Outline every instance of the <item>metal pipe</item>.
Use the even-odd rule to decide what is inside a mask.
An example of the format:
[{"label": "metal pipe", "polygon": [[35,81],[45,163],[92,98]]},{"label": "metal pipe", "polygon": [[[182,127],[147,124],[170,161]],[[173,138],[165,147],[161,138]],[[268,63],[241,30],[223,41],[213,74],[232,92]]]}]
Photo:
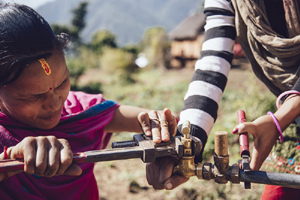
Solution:
[{"label": "metal pipe", "polygon": [[255,183],[273,185],[279,185],[284,187],[299,188],[300,188],[300,175],[291,174],[283,173],[268,172],[262,171],[252,171],[245,172],[242,170],[240,170],[240,180],[244,182],[248,182]]}]

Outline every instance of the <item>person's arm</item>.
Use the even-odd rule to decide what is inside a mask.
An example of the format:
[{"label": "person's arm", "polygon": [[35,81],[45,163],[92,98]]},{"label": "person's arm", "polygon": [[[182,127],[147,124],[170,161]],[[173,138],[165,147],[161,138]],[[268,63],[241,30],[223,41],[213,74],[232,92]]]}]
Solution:
[{"label": "person's arm", "polygon": [[112,120],[109,124],[105,126],[105,131],[110,132],[116,133],[123,132],[133,132],[142,133],[142,130],[137,117],[141,112],[149,112],[150,110],[134,106],[120,105],[115,111],[114,116]]},{"label": "person's arm", "polygon": [[[181,125],[185,120],[189,120],[192,123],[191,134],[197,137],[205,144],[208,136],[216,120],[218,107],[226,84],[233,57],[233,50],[236,34],[234,23],[234,11],[232,6],[229,1],[223,0],[206,0],[205,3],[204,12],[206,15],[205,36],[199,60],[196,62],[195,71],[187,92],[184,98],[184,106],[180,114],[179,130],[181,129]],[[202,152],[201,155],[195,159],[195,162],[202,162]]]},{"label": "person's arm", "polygon": [[[234,134],[239,134],[245,132],[252,134],[254,139],[254,145],[251,159],[250,168],[254,170],[259,170],[262,164],[265,160],[269,154],[273,146],[280,135],[273,118],[269,115],[265,115],[260,117],[252,122],[248,122],[240,124],[235,127],[233,131]],[[287,98],[283,104],[274,114],[277,120],[282,131],[283,131],[299,116],[300,112],[300,95],[292,95]]]},{"label": "person's arm", "polygon": [[[234,11],[230,1],[224,0],[205,0],[204,12],[206,16],[205,37],[200,57],[195,66],[195,71],[187,92],[184,98],[184,106],[180,115],[180,120],[178,130],[180,131],[182,124],[185,120],[189,120],[191,123],[191,135],[198,137],[202,141],[204,145],[217,117],[217,112],[220,100],[227,82],[227,79],[233,57],[233,50],[236,34],[234,23]],[[177,162],[172,158],[165,158],[161,159],[157,159],[155,163],[151,163],[147,164],[147,182],[156,189],[166,189],[171,190],[182,184],[188,180],[188,178],[177,175],[172,175],[173,166]],[[201,162],[203,149],[202,150],[201,155],[195,158],[195,162]]]},{"label": "person's arm", "polygon": [[138,107],[125,105],[120,105],[115,111],[114,116],[112,120],[109,124],[105,126],[105,131],[117,133],[122,132],[135,132],[140,133],[144,132],[148,136],[152,136],[154,142],[156,143],[165,142],[169,141],[171,135],[175,135],[177,128],[176,118],[172,115],[171,111],[167,108],[161,111],[150,110]]}]

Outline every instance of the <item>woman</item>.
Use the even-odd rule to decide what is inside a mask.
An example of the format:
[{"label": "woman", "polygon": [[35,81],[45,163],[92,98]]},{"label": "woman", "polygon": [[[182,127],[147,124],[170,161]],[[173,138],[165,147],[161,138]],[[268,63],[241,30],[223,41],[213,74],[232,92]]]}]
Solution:
[{"label": "woman", "polygon": [[69,39],[64,33],[56,37],[46,20],[32,9],[23,5],[7,4],[0,7],[0,110],[0,147],[3,151],[0,155],[0,160],[7,159],[24,159],[24,171],[17,171],[5,173],[0,173],[0,199],[99,199],[97,184],[93,172],[94,163],[82,163],[77,165],[72,163],[74,152],[81,152],[102,149],[107,145],[112,132],[117,133],[123,131],[140,132],[153,137],[154,142],[168,141],[171,135],[175,135],[177,124],[169,109],[159,112],[126,105],[120,105],[113,101],[104,99],[102,94],[92,95],[81,92],[70,92],[70,85],[69,72],[65,60],[63,49]]}]

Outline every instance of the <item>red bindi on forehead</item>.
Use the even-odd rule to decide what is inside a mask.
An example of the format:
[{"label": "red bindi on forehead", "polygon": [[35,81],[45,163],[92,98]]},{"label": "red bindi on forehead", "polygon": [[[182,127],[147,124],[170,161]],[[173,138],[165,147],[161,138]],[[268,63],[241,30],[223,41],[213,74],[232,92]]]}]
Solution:
[{"label": "red bindi on forehead", "polygon": [[43,58],[41,59],[39,59],[39,61],[41,64],[41,65],[43,68],[46,74],[49,75],[51,74],[51,70],[49,65],[45,59]]}]

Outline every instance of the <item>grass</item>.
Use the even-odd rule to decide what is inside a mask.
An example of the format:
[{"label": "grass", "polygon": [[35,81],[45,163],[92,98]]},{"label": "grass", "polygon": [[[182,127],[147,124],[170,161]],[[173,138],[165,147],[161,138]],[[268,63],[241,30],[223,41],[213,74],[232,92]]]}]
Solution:
[{"label": "grass", "polygon": [[141,72],[135,76],[136,83],[127,85],[116,83],[110,84],[106,84],[103,88],[103,92],[106,97],[114,100],[122,104],[132,105],[146,108],[151,109],[161,110],[166,107],[170,108],[174,112],[179,113],[183,105],[183,98],[186,92],[189,82],[189,80],[185,80],[164,85],[164,81],[160,81],[166,76],[172,76],[168,73],[163,71],[157,70],[148,71]]}]

